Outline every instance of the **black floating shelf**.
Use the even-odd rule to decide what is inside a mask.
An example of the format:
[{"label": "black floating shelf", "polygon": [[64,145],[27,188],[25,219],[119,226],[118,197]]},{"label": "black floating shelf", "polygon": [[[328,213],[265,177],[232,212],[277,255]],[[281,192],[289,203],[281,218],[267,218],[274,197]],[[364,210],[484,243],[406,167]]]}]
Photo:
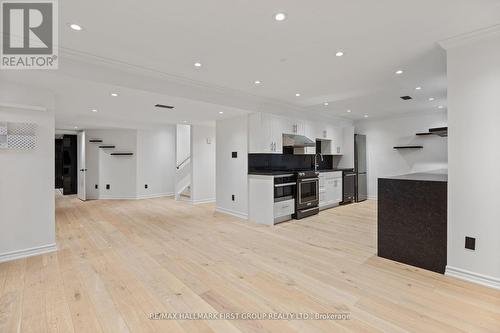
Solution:
[{"label": "black floating shelf", "polygon": [[438,128],[433,128],[429,129],[429,132],[436,135],[443,137],[447,137],[448,135],[448,127],[440,127]]},{"label": "black floating shelf", "polygon": [[116,146],[114,145],[101,145],[103,146],[99,146],[99,148],[109,149],[116,148]]},{"label": "black floating shelf", "polygon": [[109,155],[118,156],[131,156],[134,154],[132,153],[112,153]]},{"label": "black floating shelf", "polygon": [[425,147],[418,145],[410,145],[408,146],[398,146],[392,147],[395,149],[422,149]]},{"label": "black floating shelf", "polygon": [[89,142],[92,143],[101,143],[104,141],[101,139],[90,139]]},{"label": "black floating shelf", "polygon": [[434,133],[426,132],[428,133],[418,133],[415,135],[420,136],[425,136],[434,135]]}]

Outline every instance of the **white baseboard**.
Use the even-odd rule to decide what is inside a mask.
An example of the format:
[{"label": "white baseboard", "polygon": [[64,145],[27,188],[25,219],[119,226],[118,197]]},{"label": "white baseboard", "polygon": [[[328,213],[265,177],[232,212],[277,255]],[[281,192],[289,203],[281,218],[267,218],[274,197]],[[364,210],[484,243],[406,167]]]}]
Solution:
[{"label": "white baseboard", "polygon": [[500,279],[494,277],[488,276],[458,268],[449,266],[446,266],[445,275],[453,277],[475,283],[486,286],[492,288],[500,290]]},{"label": "white baseboard", "polygon": [[0,262],[4,262],[34,256],[43,254],[56,251],[58,246],[54,243],[55,244],[50,244],[26,249],[15,251],[0,254]]},{"label": "white baseboard", "polygon": [[246,214],[231,210],[219,207],[217,207],[216,210],[216,212],[218,212],[230,215],[243,219],[248,220],[248,214]]},{"label": "white baseboard", "polygon": [[135,200],[138,198],[134,196],[126,197],[105,196],[100,196],[99,195],[98,200]]},{"label": "white baseboard", "polygon": [[194,204],[201,204],[212,203],[216,201],[215,198],[211,198],[211,199],[194,200],[192,200],[190,201]]},{"label": "white baseboard", "polygon": [[173,191],[168,193],[164,193],[147,195],[131,196],[115,197],[117,196],[100,196],[94,199],[95,198],[87,198],[91,200],[93,200],[91,199],[98,200],[139,200],[156,198],[163,197],[173,196],[174,195]]},{"label": "white baseboard", "polygon": [[174,192],[170,192],[166,193],[155,194],[147,195],[140,195],[135,198],[139,200],[144,199],[148,199],[164,197],[169,197],[174,196]]}]

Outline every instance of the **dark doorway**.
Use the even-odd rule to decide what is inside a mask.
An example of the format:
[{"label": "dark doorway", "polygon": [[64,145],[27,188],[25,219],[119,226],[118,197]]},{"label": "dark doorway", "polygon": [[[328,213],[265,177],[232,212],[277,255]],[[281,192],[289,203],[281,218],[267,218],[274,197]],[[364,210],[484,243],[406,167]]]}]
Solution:
[{"label": "dark doorway", "polygon": [[55,188],[58,189],[62,189],[63,187],[63,139],[61,138],[59,139],[55,139]]},{"label": "dark doorway", "polygon": [[78,173],[77,166],[77,135],[65,135],[60,138],[55,139],[55,188],[63,190],[63,195],[68,195],[77,194],[78,186],[78,182],[77,177]]}]

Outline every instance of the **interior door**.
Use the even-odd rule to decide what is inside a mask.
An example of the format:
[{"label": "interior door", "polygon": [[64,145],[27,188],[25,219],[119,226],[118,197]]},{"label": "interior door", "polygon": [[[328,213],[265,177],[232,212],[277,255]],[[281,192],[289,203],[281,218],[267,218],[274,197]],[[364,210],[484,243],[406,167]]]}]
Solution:
[{"label": "interior door", "polygon": [[77,196],[80,200],[85,201],[86,199],[86,161],[85,157],[86,151],[85,147],[86,143],[86,136],[84,131],[78,133],[77,142],[78,160],[77,158],[78,172],[78,185]]}]

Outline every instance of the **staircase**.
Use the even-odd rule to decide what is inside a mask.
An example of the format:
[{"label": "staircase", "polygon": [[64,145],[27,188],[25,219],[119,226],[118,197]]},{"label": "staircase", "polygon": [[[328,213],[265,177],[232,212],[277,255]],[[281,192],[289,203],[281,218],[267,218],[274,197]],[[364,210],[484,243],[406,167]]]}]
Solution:
[{"label": "staircase", "polygon": [[191,167],[191,157],[189,156],[176,167],[176,185],[175,194],[176,200],[191,201],[191,174],[192,176]]}]

